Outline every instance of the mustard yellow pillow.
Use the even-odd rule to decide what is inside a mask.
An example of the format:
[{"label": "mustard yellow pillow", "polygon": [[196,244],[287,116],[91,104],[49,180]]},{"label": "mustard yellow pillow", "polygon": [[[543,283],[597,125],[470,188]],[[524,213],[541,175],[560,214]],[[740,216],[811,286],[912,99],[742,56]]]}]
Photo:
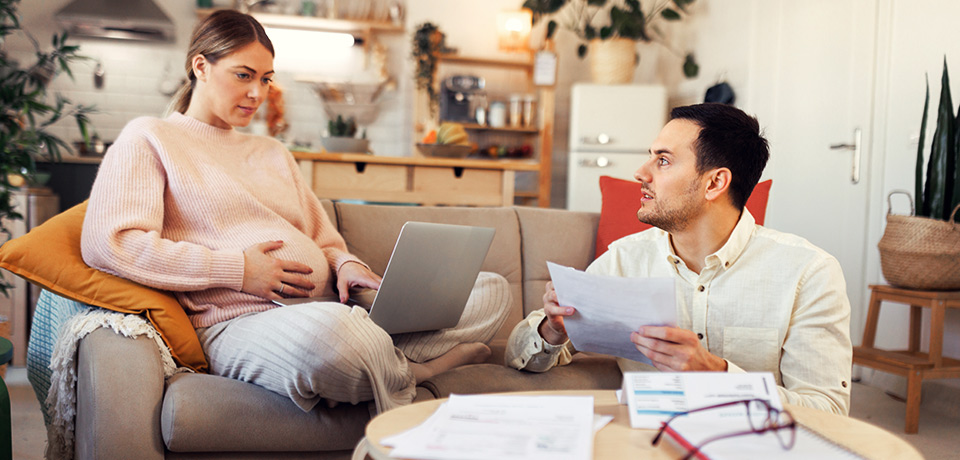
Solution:
[{"label": "mustard yellow pillow", "polygon": [[184,310],[172,294],[105,273],[90,267],[83,261],[80,247],[82,226],[87,205],[85,201],[56,216],[22,236],[11,240],[0,246],[0,266],[25,279],[61,296],[83,303],[123,313],[143,315],[151,322],[171,351],[174,359],[178,364],[200,372],[206,372],[207,363],[197,336]]}]

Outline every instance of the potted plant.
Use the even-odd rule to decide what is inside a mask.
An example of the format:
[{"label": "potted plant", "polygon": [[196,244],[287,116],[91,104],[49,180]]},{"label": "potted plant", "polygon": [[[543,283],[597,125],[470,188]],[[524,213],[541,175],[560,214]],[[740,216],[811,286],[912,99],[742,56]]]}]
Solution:
[{"label": "potted plant", "polygon": [[328,132],[329,136],[320,138],[325,149],[330,152],[345,153],[368,153],[368,141],[365,137],[365,131],[360,138],[356,138],[358,128],[354,118],[350,117],[344,119],[342,115],[337,115],[336,119],[331,119],[328,123]]},{"label": "potted plant", "polygon": [[[547,40],[551,39],[558,28],[557,18],[563,27],[576,34],[581,40],[578,50],[579,58],[591,55],[591,73],[594,81],[601,83],[625,83],[632,80],[634,69],[640,59],[635,46],[637,42],[657,42],[672,52],[681,54],[665,43],[666,34],[656,25],[659,20],[680,21],[687,15],[686,7],[695,0],[658,0],[650,11],[644,11],[639,0],[526,0],[522,5],[532,11],[534,23],[546,17],[551,17],[547,25]],[[682,67],[684,75],[690,79],[699,73],[699,67],[692,53],[685,53]]]},{"label": "potted plant", "polygon": [[[75,106],[57,93],[51,103],[47,90],[48,85],[62,72],[72,77],[69,63],[84,58],[78,54],[78,46],[67,45],[67,33],[52,36],[52,51],[43,51],[37,41],[21,27],[17,11],[19,0],[0,0],[0,105],[0,202],[0,232],[6,236],[4,240],[10,237],[10,231],[2,221],[23,219],[15,206],[13,193],[21,187],[37,182],[36,159],[43,155],[59,161],[61,149],[69,147],[63,140],[47,131],[53,124],[64,118],[74,117],[85,142],[89,142],[87,114],[93,110],[89,107]],[[36,50],[36,60],[32,65],[23,67],[3,50],[7,37],[18,32],[23,33],[33,44]],[[8,295],[9,284],[0,279],[0,293]]]},{"label": "potted plant", "polygon": [[[880,251],[882,271],[889,284],[912,289],[960,289],[960,218],[960,151],[960,113],[954,114],[947,64],[944,60],[937,120],[928,158],[924,169],[924,146],[929,106],[929,82],[927,87],[921,125],[915,172],[915,190],[916,204],[911,216],[893,215],[888,211],[886,228],[878,246]],[[895,190],[892,194],[906,192]]]}]

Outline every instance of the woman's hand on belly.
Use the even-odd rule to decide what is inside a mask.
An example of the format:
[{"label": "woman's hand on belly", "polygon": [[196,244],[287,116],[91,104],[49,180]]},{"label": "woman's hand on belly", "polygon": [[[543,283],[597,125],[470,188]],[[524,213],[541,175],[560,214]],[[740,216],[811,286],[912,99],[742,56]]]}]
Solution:
[{"label": "woman's hand on belly", "polygon": [[287,297],[307,297],[317,286],[306,276],[313,272],[312,268],[302,263],[275,258],[266,253],[279,249],[283,246],[283,241],[269,241],[253,245],[244,251],[244,271],[242,292],[262,297],[271,300],[275,300]]}]

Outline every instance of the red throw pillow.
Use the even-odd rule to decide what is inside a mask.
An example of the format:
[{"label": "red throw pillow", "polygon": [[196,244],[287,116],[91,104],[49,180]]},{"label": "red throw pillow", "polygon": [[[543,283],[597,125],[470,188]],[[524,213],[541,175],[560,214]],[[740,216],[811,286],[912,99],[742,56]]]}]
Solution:
[{"label": "red throw pillow", "polygon": [[[625,180],[607,176],[601,176],[599,182],[602,198],[602,205],[596,241],[596,258],[604,253],[610,243],[625,236],[645,230],[652,226],[638,221],[636,214],[640,207],[641,186],[639,182]],[[755,219],[758,225],[763,225],[769,193],[773,180],[767,180],[757,184],[747,201],[746,206]]]}]

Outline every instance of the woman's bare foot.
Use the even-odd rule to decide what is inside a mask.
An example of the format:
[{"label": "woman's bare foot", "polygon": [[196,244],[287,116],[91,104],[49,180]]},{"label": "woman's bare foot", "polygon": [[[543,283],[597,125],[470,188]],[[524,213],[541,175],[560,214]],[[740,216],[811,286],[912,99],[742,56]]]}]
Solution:
[{"label": "woman's bare foot", "polygon": [[487,345],[479,342],[472,343],[464,343],[457,345],[446,353],[432,360],[421,363],[415,363],[410,360],[409,365],[415,376],[416,383],[420,383],[438,374],[454,368],[469,364],[475,364],[484,362],[489,358],[491,351]]}]

